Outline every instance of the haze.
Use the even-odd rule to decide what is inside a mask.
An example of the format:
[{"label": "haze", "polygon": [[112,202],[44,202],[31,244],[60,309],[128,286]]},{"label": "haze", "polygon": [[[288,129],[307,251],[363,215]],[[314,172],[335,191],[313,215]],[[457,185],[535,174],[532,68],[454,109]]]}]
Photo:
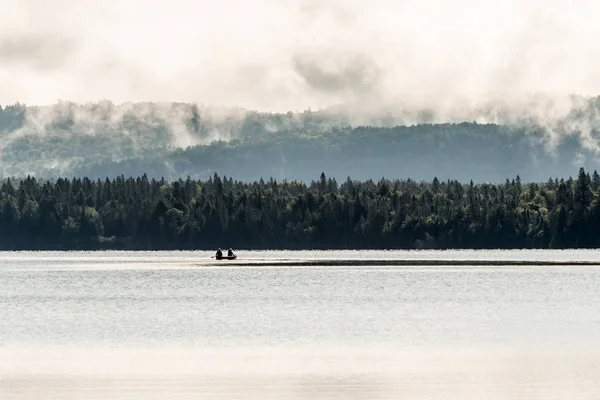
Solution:
[{"label": "haze", "polygon": [[218,2],[183,0],[157,0],[151,4],[142,0],[92,2],[88,0],[3,1],[0,22],[0,103],[53,104],[59,99],[80,102],[108,99],[115,102],[140,101],[174,101],[197,102],[282,112],[321,108],[340,103],[359,102],[374,107],[394,101],[435,108],[460,105],[466,108],[493,98],[509,101],[531,93],[597,95],[600,91],[600,82],[597,78],[600,55],[596,50],[600,27],[595,20],[600,11],[600,4],[592,1],[510,1],[372,0],[364,3],[356,0],[291,1],[259,0],[249,2],[226,0]]}]

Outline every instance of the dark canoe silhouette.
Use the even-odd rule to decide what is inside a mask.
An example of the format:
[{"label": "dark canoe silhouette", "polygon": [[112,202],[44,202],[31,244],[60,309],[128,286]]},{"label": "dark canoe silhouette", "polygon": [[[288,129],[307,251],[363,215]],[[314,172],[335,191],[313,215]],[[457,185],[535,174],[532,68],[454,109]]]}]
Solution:
[{"label": "dark canoe silhouette", "polygon": [[237,258],[237,255],[232,255],[234,256],[216,256],[215,258],[218,260],[233,260]]}]

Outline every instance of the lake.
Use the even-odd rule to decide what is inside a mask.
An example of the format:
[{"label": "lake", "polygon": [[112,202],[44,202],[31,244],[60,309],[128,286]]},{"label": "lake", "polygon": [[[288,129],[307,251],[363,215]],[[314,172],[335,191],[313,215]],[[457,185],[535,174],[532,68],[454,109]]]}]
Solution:
[{"label": "lake", "polygon": [[[0,252],[0,399],[447,399],[593,399],[600,391],[600,267],[576,265],[579,261],[600,261],[600,251],[591,250],[539,251],[289,251],[239,252],[236,266],[212,259],[212,252]],[[503,261],[567,262],[575,265],[493,266],[477,265],[490,260]],[[422,260],[448,261],[448,265],[420,266]],[[285,266],[288,261],[311,261],[311,266]],[[348,265],[360,260],[371,264],[386,260],[386,265]],[[455,260],[470,261],[472,266],[452,266]]]}]

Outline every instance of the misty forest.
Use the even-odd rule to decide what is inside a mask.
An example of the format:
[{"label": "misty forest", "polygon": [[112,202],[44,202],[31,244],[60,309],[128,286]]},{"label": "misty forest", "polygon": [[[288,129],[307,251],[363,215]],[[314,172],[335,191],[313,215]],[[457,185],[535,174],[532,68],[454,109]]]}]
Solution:
[{"label": "misty forest", "polygon": [[256,181],[260,179],[295,180],[309,182],[323,172],[339,181],[349,177],[361,180],[381,178],[427,180],[434,179],[485,182],[501,182],[508,177],[520,176],[524,181],[545,181],[551,176],[564,176],[582,166],[587,170],[600,169],[597,154],[600,149],[598,133],[593,127],[600,126],[600,98],[571,99],[569,109],[561,114],[545,99],[535,99],[525,108],[548,110],[547,114],[520,112],[495,104],[455,115],[438,115],[431,110],[391,109],[373,113],[350,108],[336,107],[315,111],[268,113],[183,103],[135,103],[118,105],[108,102],[81,104],[63,102],[50,106],[29,107],[17,104],[0,108],[0,171],[3,177],[24,177],[30,175],[46,179],[73,177],[100,179],[128,176],[172,180],[189,176],[203,181],[216,173],[233,177],[241,181]]},{"label": "misty forest", "polygon": [[524,184],[518,176],[499,184],[466,184],[455,181],[377,180],[356,181],[349,178],[340,184],[323,173],[310,183],[269,180],[242,182],[216,174],[208,180],[181,179],[171,182],[146,177],[96,180],[74,178],[43,182],[30,177],[17,182],[7,178],[0,188],[0,246],[4,249],[212,249],[219,247],[284,249],[411,248],[554,248],[600,246],[600,234],[596,228],[600,222],[600,176],[595,170],[591,176],[582,167],[576,179],[550,179],[546,182]]},{"label": "misty forest", "polygon": [[[456,117],[457,122],[437,122],[437,114],[427,110],[405,110],[363,114],[339,107],[316,111],[270,113],[178,103],[80,104],[65,102],[45,107],[16,104],[0,108],[0,160],[2,185],[0,191],[0,249],[213,249],[217,247],[290,249],[381,248],[554,248],[600,246],[600,236],[595,228],[600,222],[600,177],[597,172],[598,133],[594,128],[600,109],[600,98],[574,100],[567,113],[551,122],[537,115],[514,116],[500,106],[482,108],[472,115]],[[579,170],[576,180],[567,176]]]}]

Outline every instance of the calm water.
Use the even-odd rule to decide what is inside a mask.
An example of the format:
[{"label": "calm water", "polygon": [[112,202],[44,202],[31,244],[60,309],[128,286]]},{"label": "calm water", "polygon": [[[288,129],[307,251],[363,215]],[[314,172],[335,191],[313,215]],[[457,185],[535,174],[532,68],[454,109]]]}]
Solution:
[{"label": "calm water", "polygon": [[[0,254],[0,398],[14,399],[368,399],[551,399],[600,398],[600,267],[281,267],[225,267],[211,260],[208,252],[24,252]],[[314,259],[415,259],[600,260],[599,251],[423,252],[262,252],[240,253],[240,258],[255,260]]]}]

